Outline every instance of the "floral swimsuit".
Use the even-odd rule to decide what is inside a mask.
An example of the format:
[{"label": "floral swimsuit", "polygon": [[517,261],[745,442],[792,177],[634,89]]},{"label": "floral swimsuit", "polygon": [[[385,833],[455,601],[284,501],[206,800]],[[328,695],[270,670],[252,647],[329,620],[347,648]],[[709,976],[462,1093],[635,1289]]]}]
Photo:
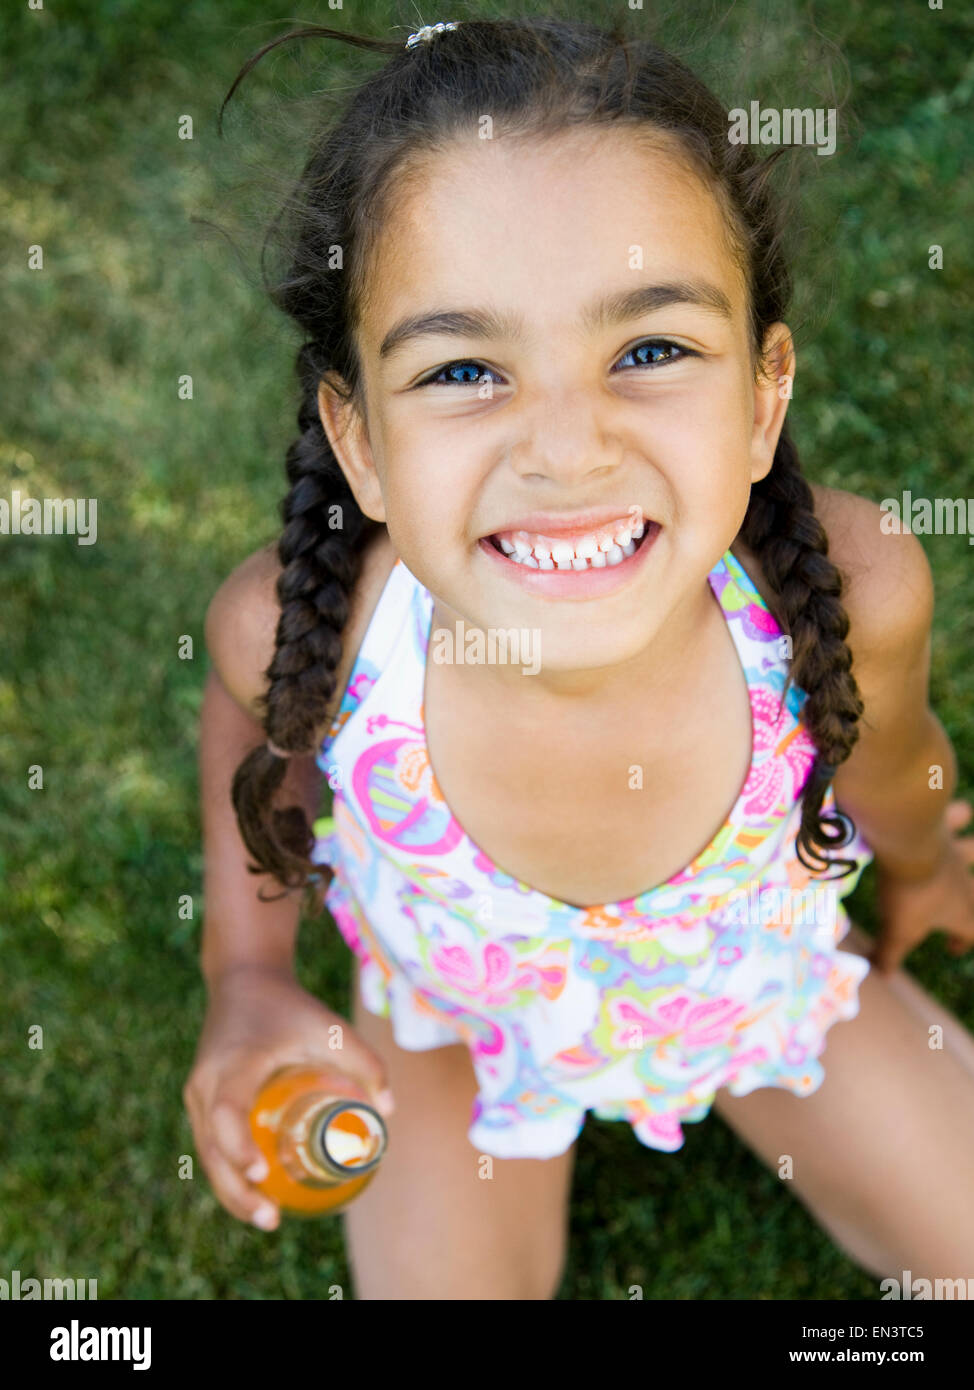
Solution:
[{"label": "floral swimsuit", "polygon": [[[589,909],[563,903],[510,876],[489,859],[454,818],[432,774],[424,733],[423,693],[434,598],[398,558],[371,619],[340,708],[316,759],[334,791],[333,816],[316,820],[313,859],[334,869],[324,900],[345,941],[359,959],[363,1003],[374,1014],[390,1018],[396,1043],[411,1052],[463,1042],[469,1049],[478,1085],[467,1136],[476,1150],[499,1157],[552,1157],[569,1149],[591,1109],[600,1119],[628,1121],[644,1146],[674,1152],[685,1143],[681,1124],[705,1118],[720,1087],[737,1097],[769,1085],[804,1096],[820,1087],[826,1030],[859,1012],[858,987],[870,968],[865,958],[835,949],[851,925],[841,901],[854,889],[873,853],[859,835],[840,852],[858,865],[845,879],[810,875],[795,855],[802,792],[816,751],[798,715],[807,695],[794,685],[780,703],[788,669],[779,626],[737,558],[728,550],[707,576],[745,670],[752,711],[752,763],[736,803],[718,835],[689,865],[665,883],[634,898]],[[836,809],[831,787],[822,812]]]}]

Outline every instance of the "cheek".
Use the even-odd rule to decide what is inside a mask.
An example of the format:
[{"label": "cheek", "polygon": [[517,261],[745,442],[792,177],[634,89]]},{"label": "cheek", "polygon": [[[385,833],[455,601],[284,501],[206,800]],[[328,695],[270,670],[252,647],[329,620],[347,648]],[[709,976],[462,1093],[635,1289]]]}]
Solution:
[{"label": "cheek", "polygon": [[709,394],[687,411],[683,420],[676,420],[653,439],[653,457],[668,492],[673,521],[678,534],[688,529],[708,538],[707,545],[715,534],[723,535],[728,525],[746,512],[750,486],[749,426],[737,403],[729,399],[719,401]]},{"label": "cheek", "polygon": [[394,469],[389,472],[386,494],[391,512],[394,507],[412,529],[434,529],[445,537],[464,536],[482,479],[482,467],[475,459],[465,459],[460,451],[441,447],[420,450],[413,441],[411,448],[398,452]]},{"label": "cheek", "polygon": [[395,470],[387,477],[384,492],[390,535],[398,544],[405,559],[406,551],[418,557],[436,539],[448,543],[461,532],[465,516],[459,491],[456,486],[450,486],[446,478],[414,455],[397,461]]},{"label": "cheek", "polygon": [[737,374],[728,374],[721,389],[700,394],[687,409],[683,419],[674,425],[674,448],[683,461],[680,477],[689,485],[702,484],[720,489],[737,487],[741,473],[748,470],[750,463],[750,448],[754,416],[753,394],[749,394]]}]

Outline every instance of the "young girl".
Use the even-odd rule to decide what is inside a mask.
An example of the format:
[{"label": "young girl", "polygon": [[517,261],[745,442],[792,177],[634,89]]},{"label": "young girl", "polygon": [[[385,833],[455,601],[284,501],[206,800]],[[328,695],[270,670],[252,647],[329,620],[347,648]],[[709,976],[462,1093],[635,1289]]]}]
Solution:
[{"label": "young girl", "polygon": [[[796,356],[784,315],[790,289],[765,159],[728,140],[728,113],[682,64],[650,43],[584,24],[532,21],[443,23],[391,44],[308,28],[392,55],[315,144],[290,208],[291,261],[273,297],[302,326],[300,436],[288,451],[284,534],[225,581],[209,607],[201,763],[206,846],[206,912],[202,964],[211,1002],[185,1097],[202,1161],[226,1209],[270,1230],[279,1217],[251,1184],[263,1176],[246,1118],[260,1084],[282,1065],[321,1060],[394,1099],[387,1155],[375,1181],[343,1216],[358,1298],[552,1299],[562,1278],[574,1145],[588,1114],[628,1123],[645,1147],[668,1155],[683,1146],[683,1126],[717,1111],[858,1264],[880,1276],[974,1277],[974,1038],[896,966],[933,929],[946,929],[956,950],[974,942],[970,805],[956,800],[957,760],[927,701],[933,582],[919,541],[881,528],[877,504],[805,481],[785,420]],[[329,1030],[341,1018],[297,985],[292,963],[302,887],[326,903],[356,961],[353,1020],[336,1055]],[[883,922],[874,967],[841,902],[874,857]],[[326,776],[334,815],[319,820]]]}]

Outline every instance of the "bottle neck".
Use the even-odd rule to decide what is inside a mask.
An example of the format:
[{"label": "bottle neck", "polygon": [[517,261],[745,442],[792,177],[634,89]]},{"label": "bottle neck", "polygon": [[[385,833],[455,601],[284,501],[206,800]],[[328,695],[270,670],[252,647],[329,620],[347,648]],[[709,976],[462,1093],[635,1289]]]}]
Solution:
[{"label": "bottle neck", "polygon": [[332,1178],[347,1180],[374,1170],[383,1157],[387,1142],[387,1132],[382,1119],[372,1107],[344,1099],[324,1103],[311,1118],[308,1148],[308,1155],[320,1173]]}]

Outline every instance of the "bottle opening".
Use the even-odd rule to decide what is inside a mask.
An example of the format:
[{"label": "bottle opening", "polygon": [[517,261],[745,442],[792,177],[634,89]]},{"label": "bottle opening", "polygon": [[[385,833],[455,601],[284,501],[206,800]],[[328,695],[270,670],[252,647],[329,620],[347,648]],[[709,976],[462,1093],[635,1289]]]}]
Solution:
[{"label": "bottle opening", "polygon": [[380,1117],[372,1109],[356,1105],[348,1105],[330,1114],[321,1128],[320,1143],[327,1160],[339,1167],[351,1171],[357,1171],[378,1161],[384,1148],[386,1133]]}]

